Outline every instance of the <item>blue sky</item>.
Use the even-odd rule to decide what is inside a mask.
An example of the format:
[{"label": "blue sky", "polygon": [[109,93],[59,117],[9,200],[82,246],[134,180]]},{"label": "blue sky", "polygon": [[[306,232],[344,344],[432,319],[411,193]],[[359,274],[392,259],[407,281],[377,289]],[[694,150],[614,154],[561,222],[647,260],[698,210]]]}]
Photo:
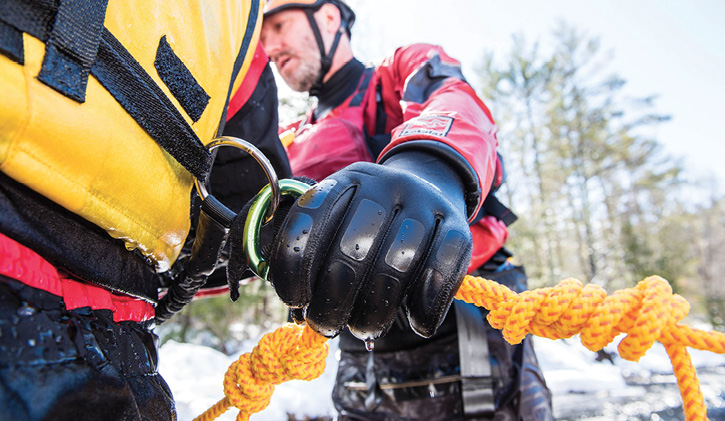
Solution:
[{"label": "blue sky", "polygon": [[725,136],[721,123],[725,106],[725,2],[712,0],[677,1],[667,0],[641,0],[575,1],[571,0],[525,1],[457,0],[446,2],[427,0],[349,0],[358,15],[358,22],[353,33],[353,47],[361,58],[371,60],[391,53],[397,46],[414,42],[430,42],[442,45],[450,54],[463,62],[465,73],[471,75],[486,50],[502,54],[510,49],[512,34],[523,33],[527,40],[545,42],[559,21],[563,20],[586,32],[587,36],[600,38],[604,51],[612,51],[612,58],[608,70],[627,80],[626,93],[635,96],[659,95],[655,105],[656,110],[673,118],[658,129],[657,137],[670,155],[685,160],[693,179],[714,174],[722,189],[725,185]]}]

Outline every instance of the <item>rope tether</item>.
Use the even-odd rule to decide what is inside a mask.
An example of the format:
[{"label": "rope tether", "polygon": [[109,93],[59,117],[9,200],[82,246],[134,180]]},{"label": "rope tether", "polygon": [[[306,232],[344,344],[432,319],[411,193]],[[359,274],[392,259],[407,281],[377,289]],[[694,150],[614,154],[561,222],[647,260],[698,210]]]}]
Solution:
[{"label": "rope tether", "polygon": [[[689,304],[683,297],[673,293],[667,281],[657,276],[648,277],[633,288],[616,291],[609,296],[600,286],[584,285],[576,279],[566,279],[556,286],[527,291],[517,294],[501,284],[483,278],[466,276],[455,298],[489,309],[488,321],[494,328],[501,329],[506,340],[512,344],[517,344],[529,333],[551,339],[567,338],[579,334],[585,347],[593,351],[598,351],[611,342],[619,333],[627,333],[618,348],[621,358],[637,362],[657,340],[663,344],[671,360],[682,398],[685,416],[688,421],[708,419],[702,392],[687,347],[725,354],[725,334],[718,332],[706,332],[677,324],[689,313]],[[320,376],[324,370],[328,350],[326,339],[306,326],[287,324],[265,335],[251,353],[243,354],[227,371],[224,382],[225,397],[195,420],[214,420],[233,406],[240,410],[236,420],[248,420],[250,415],[260,411],[268,405],[275,385],[293,379],[311,380]]]}]

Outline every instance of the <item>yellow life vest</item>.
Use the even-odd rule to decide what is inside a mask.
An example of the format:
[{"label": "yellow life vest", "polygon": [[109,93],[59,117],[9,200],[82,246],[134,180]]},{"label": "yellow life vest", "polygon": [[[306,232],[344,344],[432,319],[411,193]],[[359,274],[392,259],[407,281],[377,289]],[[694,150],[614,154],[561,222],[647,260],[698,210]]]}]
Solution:
[{"label": "yellow life vest", "polygon": [[[159,271],[167,270],[177,257],[189,230],[190,194],[194,178],[184,161],[189,151],[173,154],[160,146],[164,141],[174,149],[180,133],[198,143],[200,151],[217,133],[230,94],[241,84],[254,54],[261,24],[262,0],[175,1],[112,0],[88,16],[86,10],[68,10],[70,2],[60,1],[58,10],[45,11],[29,23],[16,8],[32,8],[21,0],[5,0],[0,9],[0,23],[20,36],[13,52],[6,39],[0,61],[0,171],[108,232],[113,237],[125,241],[128,250],[136,248],[155,262]],[[152,103],[135,100],[137,88],[123,85],[129,77],[154,88],[145,93]],[[56,23],[46,22],[49,34],[37,29],[46,15]],[[157,104],[166,105],[168,113],[155,113]],[[197,175],[203,176],[205,162],[196,164]],[[6,11],[16,5],[15,16]],[[98,62],[105,53],[106,62]]]}]

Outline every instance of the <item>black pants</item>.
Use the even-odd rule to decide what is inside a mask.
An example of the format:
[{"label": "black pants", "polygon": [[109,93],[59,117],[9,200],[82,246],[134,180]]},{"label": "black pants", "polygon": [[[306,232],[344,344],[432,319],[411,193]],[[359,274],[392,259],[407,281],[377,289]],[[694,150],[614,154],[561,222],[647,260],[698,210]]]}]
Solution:
[{"label": "black pants", "polygon": [[157,371],[157,337],[150,329],[150,323],[126,322],[115,323],[109,310],[94,310],[83,308],[67,311],[60,297],[25,285],[9,278],[0,276],[0,417],[4,420],[176,420],[176,413],[171,392]]}]

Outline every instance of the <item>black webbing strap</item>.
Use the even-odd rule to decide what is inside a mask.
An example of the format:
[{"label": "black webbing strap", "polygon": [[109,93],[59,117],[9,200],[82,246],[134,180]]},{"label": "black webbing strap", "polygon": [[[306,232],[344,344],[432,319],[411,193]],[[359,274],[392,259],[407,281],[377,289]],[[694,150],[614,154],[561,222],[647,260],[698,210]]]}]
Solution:
[{"label": "black webbing strap", "polygon": [[38,79],[52,88],[81,103],[85,101],[85,93],[90,69],[95,60],[103,27],[108,0],[62,0],[56,14],[54,24],[46,45],[46,51]]},{"label": "black webbing strap", "polygon": [[379,81],[376,87],[376,106],[375,135],[383,134],[385,131],[387,120],[387,115],[384,108],[384,104],[382,94],[382,83],[383,82]]},{"label": "black webbing strap", "polygon": [[90,71],[116,100],[156,142],[197,178],[205,179],[211,165],[211,156],[181,114],[141,66],[109,31],[104,28],[99,46],[97,59]]},{"label": "black webbing strap", "polygon": [[500,220],[509,226],[519,218],[508,208],[499,201],[493,193],[489,192],[482,205],[482,210],[485,214],[493,216]]},{"label": "black webbing strap", "polygon": [[366,125],[364,128],[366,145],[373,159],[376,159],[384,149],[390,142],[391,138],[391,133],[385,131],[388,116],[385,111],[382,94],[382,82],[378,79],[375,88],[376,113],[375,116],[375,128],[372,135],[368,133]]},{"label": "black webbing strap", "polygon": [[2,0],[0,3],[0,20],[22,32],[27,33],[34,37],[39,39],[44,42],[48,40],[55,18],[59,5],[59,0]]},{"label": "black webbing strap", "polygon": [[374,68],[369,67],[364,70],[363,77],[354,95],[349,104],[350,107],[355,107],[359,106],[362,102],[367,92],[368,87],[371,79],[374,72]]},{"label": "black webbing strap", "polygon": [[457,326],[461,375],[464,415],[466,419],[492,419],[495,411],[495,404],[493,392],[493,382],[485,322],[479,309],[475,305],[456,300],[454,301]]}]

